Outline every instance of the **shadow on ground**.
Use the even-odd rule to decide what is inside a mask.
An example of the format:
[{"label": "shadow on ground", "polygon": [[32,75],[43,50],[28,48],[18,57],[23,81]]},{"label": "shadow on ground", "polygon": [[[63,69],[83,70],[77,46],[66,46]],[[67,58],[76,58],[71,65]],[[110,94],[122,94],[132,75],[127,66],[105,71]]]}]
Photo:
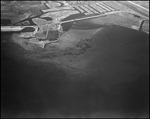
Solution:
[{"label": "shadow on ground", "polygon": [[[87,49],[84,53],[80,54],[75,57],[63,56],[63,53],[55,57],[61,59],[60,65],[67,65],[71,73],[69,77],[67,72],[61,68],[55,67],[55,65],[51,63],[51,58],[49,61],[36,63],[35,62],[24,58],[25,52],[19,49],[16,45],[9,42],[4,42],[1,46],[1,112],[4,117],[72,117],[70,116],[80,117],[148,117],[149,108],[148,107],[149,103],[148,98],[149,100],[149,66],[149,36],[148,34],[120,26],[114,25],[106,26],[108,27],[103,26],[83,24],[83,27],[89,27],[86,29],[93,29],[101,27],[102,29],[92,36],[92,38],[88,43],[91,47]],[[2,41],[7,40],[5,35],[1,34]],[[79,77],[84,71],[91,71],[83,76]],[[78,74],[76,74],[72,71],[80,71],[81,68],[84,69]],[[44,52],[40,54],[43,59],[42,55],[47,55]],[[18,61],[17,57],[22,57],[22,59]],[[38,52],[29,54],[32,55],[38,54]],[[72,65],[75,70],[70,70]],[[85,64],[83,68],[79,66]],[[43,61],[41,59],[36,59]]]}]

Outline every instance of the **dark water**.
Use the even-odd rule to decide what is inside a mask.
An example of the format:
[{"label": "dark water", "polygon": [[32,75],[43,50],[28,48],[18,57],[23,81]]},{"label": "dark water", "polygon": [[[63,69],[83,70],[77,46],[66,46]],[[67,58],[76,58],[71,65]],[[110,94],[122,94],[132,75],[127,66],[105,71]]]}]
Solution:
[{"label": "dark water", "polygon": [[[10,41],[11,37],[10,38],[11,33],[2,33],[1,40],[1,109],[2,117],[16,117],[22,114],[22,117],[40,117],[44,115],[47,117],[68,117],[70,116],[89,117],[92,115],[98,117],[142,117],[140,116],[148,117],[148,113],[149,109],[148,107],[149,103],[148,99],[149,93],[149,73],[145,71],[145,73],[134,81],[117,84],[113,86],[112,90],[108,92],[101,88],[100,85],[99,76],[95,79],[86,79],[78,81],[68,78],[66,72],[61,69],[56,68],[54,64],[46,63],[36,63],[22,58],[27,52],[25,51],[16,44],[15,44]],[[142,49],[139,50],[139,55],[143,54],[146,58],[149,51],[147,50],[148,46],[143,44],[148,43],[148,35],[144,33],[140,33],[136,31],[128,31],[122,27],[115,26],[114,30],[120,29],[120,34],[126,34],[125,36],[129,35],[129,40],[131,40],[131,44],[141,45]],[[113,42],[119,42],[121,41],[115,41],[115,37],[117,39],[118,35],[115,31],[107,36],[114,38]],[[122,40],[121,42],[124,43],[127,41]],[[133,46],[133,50],[137,49]],[[98,37],[101,34],[97,34]],[[105,61],[101,62],[105,64]],[[136,65],[139,66],[139,64]],[[124,67],[121,68],[124,69]]]},{"label": "dark water", "polygon": [[9,19],[2,19],[1,21],[1,25],[10,25],[11,24],[11,20]]}]

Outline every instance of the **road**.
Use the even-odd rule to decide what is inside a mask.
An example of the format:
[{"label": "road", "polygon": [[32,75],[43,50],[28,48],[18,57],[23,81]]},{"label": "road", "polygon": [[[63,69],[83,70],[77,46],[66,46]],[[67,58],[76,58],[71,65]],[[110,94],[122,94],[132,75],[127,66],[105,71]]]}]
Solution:
[{"label": "road", "polygon": [[[126,6],[127,8],[131,9],[136,12],[148,18],[149,18],[149,7],[148,9],[145,5],[141,5],[143,6],[137,4],[137,3],[129,1],[118,1],[118,3],[122,3],[121,4]],[[143,1],[143,3],[146,2],[147,1]],[[147,4],[148,4],[149,3],[147,3]],[[145,4],[146,4],[146,3],[145,3]]]}]

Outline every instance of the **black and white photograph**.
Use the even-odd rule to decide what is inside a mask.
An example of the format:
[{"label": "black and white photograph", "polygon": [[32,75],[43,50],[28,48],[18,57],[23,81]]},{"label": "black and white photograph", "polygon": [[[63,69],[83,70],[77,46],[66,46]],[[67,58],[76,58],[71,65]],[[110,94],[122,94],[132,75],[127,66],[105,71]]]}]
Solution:
[{"label": "black and white photograph", "polygon": [[96,0],[91,1],[79,0],[74,1],[42,0],[1,0],[1,118],[149,118],[149,1],[106,1]]}]

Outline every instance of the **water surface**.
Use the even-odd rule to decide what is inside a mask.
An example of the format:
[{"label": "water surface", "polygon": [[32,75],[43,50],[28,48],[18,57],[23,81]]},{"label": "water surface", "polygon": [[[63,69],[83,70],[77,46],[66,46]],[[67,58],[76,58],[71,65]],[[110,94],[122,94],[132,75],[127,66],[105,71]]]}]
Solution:
[{"label": "water surface", "polygon": [[[11,33],[2,33],[1,40],[1,110],[3,117],[71,117],[71,116],[88,117],[148,117],[149,91],[149,66],[149,49],[149,37],[146,33],[115,25],[112,26],[100,27],[99,31],[94,35],[89,43],[91,47],[87,49],[84,53],[74,57],[72,55],[58,56],[61,61],[56,65],[50,61],[52,60],[41,56],[46,55],[45,51],[36,52],[27,51],[17,44],[12,41]],[[83,26],[71,28],[73,33],[79,35],[80,30],[84,30],[80,27],[87,27],[86,31],[90,29],[98,28],[97,25],[86,24]],[[31,55],[34,60],[25,57]],[[61,67],[65,65],[69,67]],[[35,57],[39,55],[42,57]],[[71,66],[74,66],[72,70]]]}]

